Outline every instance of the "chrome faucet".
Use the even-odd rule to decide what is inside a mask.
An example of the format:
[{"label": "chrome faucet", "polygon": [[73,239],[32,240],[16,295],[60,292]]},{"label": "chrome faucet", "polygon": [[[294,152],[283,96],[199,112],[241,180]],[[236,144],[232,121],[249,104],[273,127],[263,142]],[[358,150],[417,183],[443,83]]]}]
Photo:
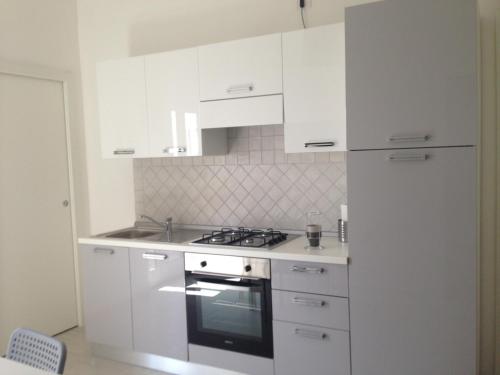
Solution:
[{"label": "chrome faucet", "polygon": [[143,214],[144,215],[140,215],[141,219],[145,219],[155,224],[164,229],[167,242],[170,242],[172,237],[172,221],[173,221],[172,217],[167,217],[165,221],[163,222],[158,221],[151,217]]}]

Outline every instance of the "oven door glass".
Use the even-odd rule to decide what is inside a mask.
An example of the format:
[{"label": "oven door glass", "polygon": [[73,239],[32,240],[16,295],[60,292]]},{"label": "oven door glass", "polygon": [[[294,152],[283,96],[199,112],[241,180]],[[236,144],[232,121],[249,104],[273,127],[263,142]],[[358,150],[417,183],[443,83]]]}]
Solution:
[{"label": "oven door glass", "polygon": [[272,358],[272,318],[269,280],[251,280],[247,279],[215,276],[195,275],[187,273],[186,286],[188,318],[188,330],[190,343]]}]

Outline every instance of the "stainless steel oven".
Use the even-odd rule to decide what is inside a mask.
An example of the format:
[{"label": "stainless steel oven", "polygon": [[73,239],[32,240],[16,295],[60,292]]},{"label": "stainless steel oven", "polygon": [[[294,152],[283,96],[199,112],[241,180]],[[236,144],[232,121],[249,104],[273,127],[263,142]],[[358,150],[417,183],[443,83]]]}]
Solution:
[{"label": "stainless steel oven", "polygon": [[186,294],[188,323],[188,335],[189,343],[265,357],[273,358],[272,317],[271,289],[270,280],[270,263],[268,259],[251,258],[205,254],[185,253]]}]

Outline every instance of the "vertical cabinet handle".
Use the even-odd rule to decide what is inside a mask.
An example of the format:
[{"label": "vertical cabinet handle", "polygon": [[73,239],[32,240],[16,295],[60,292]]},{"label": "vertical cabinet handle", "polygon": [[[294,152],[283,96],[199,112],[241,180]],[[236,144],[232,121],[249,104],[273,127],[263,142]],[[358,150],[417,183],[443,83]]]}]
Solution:
[{"label": "vertical cabinet handle", "polygon": [[115,249],[106,248],[102,248],[96,247],[98,248],[94,248],[94,253],[98,254],[109,255],[113,255],[115,251],[113,250]]},{"label": "vertical cabinet handle", "polygon": [[325,270],[324,268],[313,268],[301,266],[294,266],[290,268],[290,271],[295,272],[303,273],[322,274],[326,271]]},{"label": "vertical cabinet handle", "polygon": [[320,340],[324,340],[327,339],[328,335],[326,333],[307,329],[296,328],[294,332],[297,335],[302,337]]},{"label": "vertical cabinet handle", "polygon": [[319,147],[331,147],[335,146],[335,142],[333,141],[328,141],[324,142],[308,142],[304,143],[304,147],[306,148]]},{"label": "vertical cabinet handle", "polygon": [[252,83],[248,83],[246,84],[242,84],[229,86],[226,90],[227,93],[230,94],[245,92],[251,92],[254,90],[254,86]]},{"label": "vertical cabinet handle", "polygon": [[390,142],[396,143],[411,142],[426,142],[430,140],[431,136],[427,134],[423,135],[393,135],[388,138],[389,143]]},{"label": "vertical cabinet handle", "polygon": [[168,256],[164,254],[154,253],[149,253],[147,252],[142,254],[142,258],[144,259],[151,260],[165,260],[169,257]]},{"label": "vertical cabinet handle", "polygon": [[317,300],[304,298],[295,297],[292,299],[292,303],[306,306],[315,307],[325,307],[326,305],[326,301],[321,300]]},{"label": "vertical cabinet handle", "polygon": [[135,149],[117,149],[113,151],[114,156],[115,155],[131,155],[135,154]]},{"label": "vertical cabinet handle", "polygon": [[424,161],[429,160],[430,156],[429,154],[421,153],[415,154],[417,153],[398,153],[394,154],[390,154],[387,159],[390,161]]}]

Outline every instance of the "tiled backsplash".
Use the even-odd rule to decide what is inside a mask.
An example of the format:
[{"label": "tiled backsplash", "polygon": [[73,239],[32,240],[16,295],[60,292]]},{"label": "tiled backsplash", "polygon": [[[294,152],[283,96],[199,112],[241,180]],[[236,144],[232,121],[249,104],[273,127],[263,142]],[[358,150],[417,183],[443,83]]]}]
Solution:
[{"label": "tiled backsplash", "polygon": [[136,211],[138,215],[145,214],[160,219],[172,216],[175,223],[223,226],[241,226],[263,228],[272,227],[278,229],[303,229],[306,223],[306,214],[310,211],[321,211],[323,230],[336,230],[336,223],[340,215],[340,205],[346,203],[345,153],[312,153],[284,154],[283,126],[228,128],[228,155],[219,156],[145,159],[135,159],[134,164]]}]

